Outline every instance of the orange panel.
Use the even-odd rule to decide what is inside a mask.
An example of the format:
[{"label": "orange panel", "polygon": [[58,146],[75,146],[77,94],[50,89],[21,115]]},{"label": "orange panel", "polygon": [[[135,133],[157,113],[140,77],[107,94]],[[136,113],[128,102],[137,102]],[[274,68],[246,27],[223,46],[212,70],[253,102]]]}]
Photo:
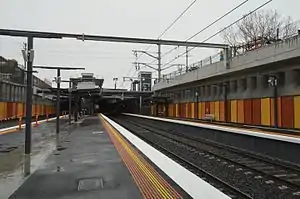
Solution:
[{"label": "orange panel", "polygon": [[225,119],[224,116],[225,118],[224,114],[225,116],[224,107],[224,101],[220,101],[219,108],[219,117],[220,121],[225,121]]},{"label": "orange panel", "polygon": [[184,110],[183,104],[184,103],[179,103],[179,117],[182,118],[183,118],[184,111],[183,108]]},{"label": "orange panel", "polygon": [[176,111],[175,115],[176,117],[180,117],[179,112],[180,114],[179,107],[180,109],[180,104],[176,104],[175,109],[176,107],[175,113]]},{"label": "orange panel", "polygon": [[10,119],[13,117],[14,112],[13,107],[13,103],[11,102],[7,102],[6,111],[6,115],[7,117],[5,118]]},{"label": "orange panel", "polygon": [[231,110],[230,108],[231,112],[231,120],[229,121],[236,123],[237,121],[237,100],[231,100],[230,103],[231,101],[230,105],[231,103]]},{"label": "orange panel", "polygon": [[227,102],[227,110],[225,106],[224,108],[225,113],[227,116],[227,122],[230,122],[231,120],[231,102],[229,99]]},{"label": "orange panel", "polygon": [[294,99],[294,128],[296,128],[300,129],[300,96],[295,96]]},{"label": "orange panel", "polygon": [[14,114],[15,118],[18,118],[18,103],[15,102],[14,105],[14,110],[15,110]]},{"label": "orange panel", "polygon": [[173,117],[177,117],[177,111],[176,113],[177,109],[177,104],[173,104],[173,114],[172,112],[173,116]]},{"label": "orange panel", "polygon": [[205,114],[209,114],[210,112],[210,102],[205,102]]},{"label": "orange panel", "polygon": [[201,119],[202,117],[202,113],[201,115],[202,111],[201,113],[202,109],[201,103],[202,104],[200,101],[198,104],[198,108],[197,106],[198,110],[198,119]]},{"label": "orange panel", "polygon": [[185,107],[184,103],[181,103],[180,106],[180,117],[183,118],[184,118],[185,112]]},{"label": "orange panel", "polygon": [[26,105],[23,103],[22,102],[23,106],[23,117],[26,117]]},{"label": "orange panel", "polygon": [[281,102],[282,110],[282,126],[285,128],[294,128],[294,98],[292,97],[282,97],[282,104]]},{"label": "orange panel", "polygon": [[193,104],[194,118],[197,119],[198,119],[198,111],[197,113],[198,109],[198,103],[193,103],[194,105]]},{"label": "orange panel", "polygon": [[185,118],[189,118],[189,103],[185,103]]},{"label": "orange panel", "polygon": [[261,124],[263,125],[270,126],[271,124],[271,109],[270,98],[263,98],[265,99],[261,99]]},{"label": "orange panel", "polygon": [[4,120],[5,118],[5,102],[0,102],[0,120]]},{"label": "orange panel", "polygon": [[191,118],[193,118],[194,120],[195,116],[195,103],[191,103]]},{"label": "orange panel", "polygon": [[205,102],[201,102],[201,118],[204,118],[205,116]]},{"label": "orange panel", "polygon": [[237,105],[237,109],[238,121],[236,122],[240,123],[244,123],[244,100],[238,100]]},{"label": "orange panel", "polygon": [[23,104],[22,103],[18,103],[17,106],[17,115],[18,119],[19,117],[23,117]]},{"label": "orange panel", "polygon": [[6,102],[4,102],[4,112],[3,116],[4,114],[4,119],[8,119],[8,114],[7,109],[8,103]]},{"label": "orange panel", "polygon": [[247,124],[252,124],[252,101],[251,99],[247,99],[245,100],[244,101],[244,123]]},{"label": "orange panel", "polygon": [[188,118],[192,118],[192,103],[188,103]]},{"label": "orange panel", "polygon": [[253,125],[261,125],[261,99],[253,99],[252,102],[252,119]]},{"label": "orange panel", "polygon": [[214,114],[215,110],[215,106],[214,102],[210,102],[210,109],[209,113],[212,114]]},{"label": "orange panel", "polygon": [[213,113],[215,117],[215,120],[218,121],[220,120],[220,102],[219,101],[215,101],[214,104],[214,113]]}]

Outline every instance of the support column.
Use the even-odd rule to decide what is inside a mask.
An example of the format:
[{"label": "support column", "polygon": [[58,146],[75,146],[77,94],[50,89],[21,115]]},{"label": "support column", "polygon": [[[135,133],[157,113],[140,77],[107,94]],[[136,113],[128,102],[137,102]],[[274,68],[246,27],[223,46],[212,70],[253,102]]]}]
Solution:
[{"label": "support column", "polygon": [[[31,126],[32,106],[32,91],[33,93],[32,86],[33,88],[32,82],[33,84],[32,78],[32,74],[33,66],[32,68],[33,60],[33,56],[32,59],[30,53],[27,56],[27,77],[26,90],[27,88],[26,95],[26,117],[25,136],[25,148],[24,167],[24,175],[27,176],[31,173],[30,169],[31,163],[30,164],[31,148]],[[28,45],[28,52],[32,52],[33,46],[33,37],[29,36],[27,41]]]},{"label": "support column", "polygon": [[69,107],[69,125],[71,125],[71,120],[72,114],[71,116],[72,112],[72,83],[70,80],[69,85],[69,96],[67,97],[69,97],[68,101],[69,105],[68,103]]},{"label": "support column", "polygon": [[75,108],[74,115],[74,119],[76,123],[78,120],[78,108],[79,110],[78,106],[78,102],[79,104],[78,100],[79,102],[78,97],[78,93],[76,93],[74,97]]},{"label": "support column", "polygon": [[161,46],[162,45],[158,44],[158,82],[160,82],[161,78]]},{"label": "support column", "polygon": [[189,64],[188,60],[189,62],[188,57],[188,46],[186,46],[186,72],[188,72],[188,62]]},{"label": "support column", "polygon": [[57,69],[57,93],[56,97],[57,95],[56,108],[56,148],[59,149],[61,147],[60,142],[60,137],[59,132],[60,134],[59,130],[60,126],[60,69]]}]

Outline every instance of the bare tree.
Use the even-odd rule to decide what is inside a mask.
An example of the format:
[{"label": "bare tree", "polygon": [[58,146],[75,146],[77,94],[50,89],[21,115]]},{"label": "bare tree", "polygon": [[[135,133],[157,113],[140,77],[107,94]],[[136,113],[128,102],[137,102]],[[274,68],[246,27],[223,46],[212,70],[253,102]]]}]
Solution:
[{"label": "bare tree", "polygon": [[243,19],[234,26],[227,29],[223,32],[223,37],[225,41],[231,45],[236,47],[237,49],[242,48],[245,50],[249,50],[277,41],[277,40],[286,38],[296,33],[298,28],[296,24],[297,23],[293,23],[292,18],[288,17],[284,18],[275,10],[261,10],[243,18]]}]

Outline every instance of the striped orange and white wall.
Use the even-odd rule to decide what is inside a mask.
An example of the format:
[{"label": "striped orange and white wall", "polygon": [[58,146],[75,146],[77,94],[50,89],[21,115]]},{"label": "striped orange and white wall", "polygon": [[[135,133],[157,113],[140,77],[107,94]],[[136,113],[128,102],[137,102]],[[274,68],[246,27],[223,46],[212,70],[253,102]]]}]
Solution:
[{"label": "striped orange and white wall", "polygon": [[[11,102],[0,102],[0,121],[5,120],[15,119],[21,117],[26,117],[26,112],[25,103]],[[32,107],[32,116],[36,116],[36,115],[40,116],[44,116],[48,114],[54,114],[55,112],[55,108],[53,105],[49,105],[33,104]]]},{"label": "striped orange and white wall", "polygon": [[[255,125],[270,126],[274,126],[274,100],[271,98],[261,98],[257,99],[252,99],[230,100],[227,101],[227,114],[228,122],[244,124]],[[171,104],[168,105],[168,116],[170,117],[198,119],[203,119],[206,114],[213,114],[216,121],[225,121],[225,107],[224,101],[211,101],[209,102],[198,102],[198,106],[196,102],[183,103]],[[300,129],[300,96],[284,96],[282,97],[278,97],[277,101],[278,107],[277,106],[278,114],[277,113],[278,120],[278,126],[284,128],[296,128]],[[163,111],[162,105],[159,107],[159,111]],[[153,111],[150,112],[155,115]]]}]

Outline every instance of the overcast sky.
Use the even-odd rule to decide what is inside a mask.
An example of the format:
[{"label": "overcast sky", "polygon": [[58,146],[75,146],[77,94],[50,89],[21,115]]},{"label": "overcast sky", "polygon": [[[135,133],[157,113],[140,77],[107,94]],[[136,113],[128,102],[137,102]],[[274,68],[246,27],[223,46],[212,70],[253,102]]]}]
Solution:
[{"label": "overcast sky", "polygon": [[[157,38],[170,23],[190,4],[192,0],[125,0],[32,0],[0,0],[0,28],[77,33],[117,36],[152,38]],[[123,76],[132,76],[137,74],[132,64],[135,60],[132,50],[136,49],[144,50],[147,45],[78,41],[74,40],[46,40],[36,39],[34,43],[35,55],[34,65],[76,66],[85,67],[87,72],[93,72],[97,77],[105,79],[103,87],[113,87],[113,77],[119,77],[119,87],[123,84],[121,80]],[[206,1],[198,0],[193,6],[161,39],[185,40],[223,14],[244,0],[212,0]],[[196,37],[193,41],[202,41],[219,30],[266,1],[260,0],[250,0],[245,5],[211,28]],[[0,36],[0,55],[23,63],[21,51],[24,39],[5,37]],[[299,0],[274,0],[264,9],[276,9],[283,15],[290,16],[295,20],[300,20]],[[191,52],[190,63],[205,58],[218,52],[216,49],[199,49]],[[39,70],[38,77],[52,79],[56,71],[46,71]],[[182,48],[163,58],[162,62],[166,63],[185,49]],[[81,71],[73,72],[66,71],[61,74],[63,79],[80,75]],[[208,42],[223,42],[219,35]],[[142,56],[139,61],[144,62],[152,61],[146,56]],[[173,63],[185,63],[184,57]],[[154,45],[149,51],[154,52],[158,49]],[[163,47],[163,53],[172,47]],[[122,86],[128,86],[128,82]]]}]

